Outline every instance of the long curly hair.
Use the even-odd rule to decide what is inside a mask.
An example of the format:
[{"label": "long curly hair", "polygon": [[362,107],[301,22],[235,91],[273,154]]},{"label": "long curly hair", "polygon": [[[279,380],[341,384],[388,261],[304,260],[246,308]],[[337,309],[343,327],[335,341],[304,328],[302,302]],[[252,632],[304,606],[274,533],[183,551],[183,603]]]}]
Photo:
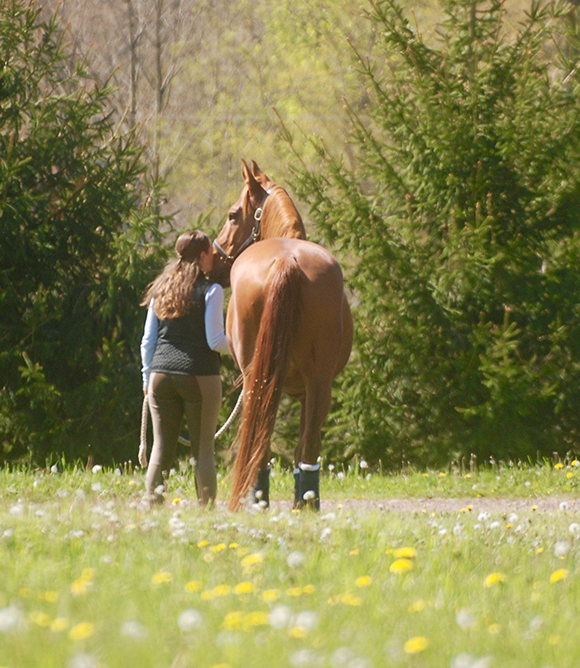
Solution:
[{"label": "long curly hair", "polygon": [[170,260],[162,272],[148,287],[142,302],[143,306],[148,306],[153,298],[155,313],[160,320],[174,319],[184,315],[193,308],[192,290],[201,272],[199,262],[202,251],[210,251],[211,241],[203,231],[195,230],[186,232],[177,239],[175,248],[178,257]]}]

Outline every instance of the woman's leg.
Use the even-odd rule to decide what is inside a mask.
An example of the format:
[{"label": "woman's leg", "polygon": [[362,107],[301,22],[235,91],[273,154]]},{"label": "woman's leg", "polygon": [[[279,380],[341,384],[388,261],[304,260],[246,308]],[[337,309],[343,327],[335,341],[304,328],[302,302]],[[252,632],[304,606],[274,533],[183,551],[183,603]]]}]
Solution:
[{"label": "woman's leg", "polygon": [[196,480],[201,503],[204,505],[215,500],[217,488],[216,472],[214,454],[214,440],[221,404],[222,395],[221,380],[219,375],[187,377],[188,389],[184,395],[184,405],[192,447],[192,452],[196,459]]},{"label": "woman's leg", "polygon": [[153,493],[158,485],[163,484],[163,472],[169,471],[174,461],[179,433],[183,418],[183,400],[175,386],[176,375],[160,373],[152,373],[149,384],[148,397],[153,429],[154,441],[146,477],[146,489],[149,494]]}]

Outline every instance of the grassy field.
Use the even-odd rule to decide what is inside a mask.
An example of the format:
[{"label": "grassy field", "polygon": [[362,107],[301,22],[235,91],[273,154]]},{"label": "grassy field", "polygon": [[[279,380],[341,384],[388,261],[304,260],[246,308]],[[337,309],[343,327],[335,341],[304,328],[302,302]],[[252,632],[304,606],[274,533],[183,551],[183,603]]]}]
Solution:
[{"label": "grassy field", "polygon": [[[290,667],[375,668],[394,666],[470,668],[513,667],[559,668],[580,665],[580,646],[576,640],[580,618],[580,517],[574,502],[580,471],[577,462],[537,467],[497,466],[475,473],[450,470],[387,475],[360,465],[343,472],[325,466],[321,487],[326,510],[319,514],[291,512],[292,475],[274,467],[272,511],[229,513],[222,504],[205,513],[197,507],[191,473],[177,471],[171,476],[165,505],[149,509],[143,502],[144,483],[142,472],[68,469],[62,472],[0,471],[0,667],[13,668],[34,666],[78,668],[140,666],[210,668]],[[411,513],[348,505],[345,500],[395,499],[418,500]],[[425,511],[421,499],[461,498],[475,501],[454,512]],[[558,500],[555,512],[535,513],[536,502],[550,495]],[[477,512],[476,499],[495,499],[497,511]],[[513,514],[508,501],[525,498],[524,510]],[[229,482],[221,478],[219,499],[226,500]]]}]

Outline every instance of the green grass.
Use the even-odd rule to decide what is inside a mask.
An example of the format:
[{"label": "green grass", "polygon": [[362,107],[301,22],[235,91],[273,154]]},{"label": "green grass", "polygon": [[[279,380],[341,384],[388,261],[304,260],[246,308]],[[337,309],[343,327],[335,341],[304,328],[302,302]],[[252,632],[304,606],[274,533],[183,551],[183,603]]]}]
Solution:
[{"label": "green grass", "polygon": [[[206,513],[197,507],[192,476],[187,472],[173,474],[165,506],[148,509],[142,504],[143,474],[88,473],[72,469],[59,473],[0,470],[0,666],[7,668],[117,666],[226,668],[318,666],[336,668],[380,668],[384,666],[519,667],[580,666],[580,647],[575,639],[580,618],[580,514],[568,511],[537,514],[530,510],[511,516],[508,508],[489,513],[407,513],[339,508],[341,498],[404,498],[492,496],[498,498],[573,497],[579,469],[572,462],[561,468],[501,466],[469,475],[456,470],[390,476],[355,467],[340,476],[324,467],[322,495],[334,501],[331,513],[293,513],[288,506],[261,513],[228,513],[222,506]],[[273,499],[290,500],[292,475],[274,468]],[[411,548],[416,554],[401,562],[400,548]],[[220,497],[226,499],[229,483],[221,478]]]}]

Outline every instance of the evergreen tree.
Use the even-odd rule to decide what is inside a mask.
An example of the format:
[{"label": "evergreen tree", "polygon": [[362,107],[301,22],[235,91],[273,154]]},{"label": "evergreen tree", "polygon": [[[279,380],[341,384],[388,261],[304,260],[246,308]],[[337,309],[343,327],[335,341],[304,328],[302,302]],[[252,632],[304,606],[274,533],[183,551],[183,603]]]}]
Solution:
[{"label": "evergreen tree", "polygon": [[143,319],[139,306],[141,294],[162,251],[153,251],[144,240],[159,241],[158,221],[150,215],[140,150],[133,136],[119,136],[108,109],[108,88],[94,85],[80,63],[72,69],[56,19],[43,20],[34,5],[20,0],[9,0],[0,4],[0,461],[27,459],[41,463],[62,453],[71,459],[92,454],[98,462],[122,461],[133,455],[138,441],[140,396],[138,345]]},{"label": "evergreen tree", "polygon": [[397,0],[372,0],[370,14],[378,46],[372,59],[357,59],[369,85],[364,104],[348,103],[354,130],[351,143],[356,159],[352,168],[316,141],[321,168],[302,166],[295,170],[294,188],[310,204],[321,238],[339,248],[352,290],[356,323],[356,351],[344,375],[335,408],[336,454],[347,444],[354,451],[392,465],[403,461],[439,465],[457,457],[533,458],[576,449],[580,425],[580,242],[580,106],[577,52],[560,52],[566,7],[533,5],[514,38],[508,38],[502,1],[448,0],[436,43],[428,43],[407,19]]}]

